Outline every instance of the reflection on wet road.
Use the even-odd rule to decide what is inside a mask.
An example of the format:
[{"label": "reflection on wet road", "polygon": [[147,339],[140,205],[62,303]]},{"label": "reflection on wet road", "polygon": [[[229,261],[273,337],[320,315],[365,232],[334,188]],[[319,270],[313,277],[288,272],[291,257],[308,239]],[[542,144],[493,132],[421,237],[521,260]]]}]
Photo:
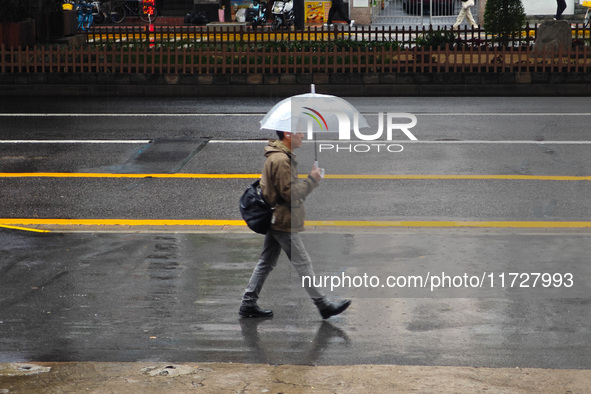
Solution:
[{"label": "reflection on wet road", "polygon": [[[260,251],[262,237],[250,233],[196,234],[155,234],[105,233],[35,234],[0,229],[0,246],[3,258],[0,267],[0,362],[25,361],[206,361],[309,365],[388,364],[564,368],[589,368],[588,346],[589,300],[562,294],[558,299],[475,293],[463,298],[395,292],[375,296],[357,288],[334,288],[331,297],[353,297],[353,304],[347,312],[324,322],[303,290],[296,274],[283,256],[267,282],[259,304],[276,312],[272,319],[240,319],[237,314],[240,298]],[[439,266],[449,260],[459,267],[481,270],[474,257],[498,247],[501,257],[514,253],[514,234],[468,233],[447,234],[378,234],[306,234],[306,241],[316,265],[317,274],[384,275],[411,267],[427,267],[430,261]],[[546,235],[547,249],[539,242],[540,253],[530,258],[546,265],[554,258],[547,253],[561,243],[564,251],[582,250],[589,241],[589,234]],[[375,254],[371,264],[365,257],[372,239],[382,245],[383,256]],[[563,258],[562,267],[574,267],[581,257],[575,253]],[[509,269],[500,265],[495,267],[491,256],[487,269]]]}]

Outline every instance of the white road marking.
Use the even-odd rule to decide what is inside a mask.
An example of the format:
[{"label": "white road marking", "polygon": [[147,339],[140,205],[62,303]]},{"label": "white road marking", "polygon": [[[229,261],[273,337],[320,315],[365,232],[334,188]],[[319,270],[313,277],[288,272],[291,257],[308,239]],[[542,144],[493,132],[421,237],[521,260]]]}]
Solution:
[{"label": "white road marking", "polygon": [[[413,141],[407,140],[395,140],[391,141],[387,140],[367,141],[362,141],[352,140],[348,141],[334,140],[317,140],[316,143],[326,143],[330,144],[341,143],[363,143],[368,145],[375,144],[457,144],[520,144],[573,145],[586,145],[591,144],[591,141],[551,141],[519,140],[520,141],[502,140],[497,141],[489,140],[440,140],[442,141],[424,140]],[[209,144],[240,144],[263,143],[267,143],[269,140],[210,140]],[[314,141],[304,140],[303,143],[311,143]]]},{"label": "white road marking", "polygon": [[[0,117],[234,117],[255,116],[260,117],[265,115],[265,113],[197,113],[193,114],[189,113],[154,113],[150,114],[144,113],[123,113],[119,114],[107,113],[20,113],[8,113],[4,114],[0,113]],[[412,113],[416,116],[542,116],[546,117],[559,116],[591,116],[591,113]],[[364,115],[376,115],[379,113],[375,112],[373,113],[361,113]]]},{"label": "white road marking", "polygon": [[209,116],[214,117],[225,117],[234,116],[238,117],[249,116],[258,116],[260,117],[265,115],[264,113],[256,114],[248,113],[250,114],[238,114],[240,113],[232,114],[233,113],[225,114],[179,114],[169,113],[153,114],[131,113],[114,114],[108,113],[79,113],[81,114],[73,113],[16,113],[10,114],[0,114],[0,117],[205,117]]},{"label": "white road marking", "polygon": [[[365,142],[367,144],[441,144],[507,144],[562,145],[590,145],[591,141],[546,141],[524,140],[513,141],[509,140],[498,140],[500,141],[486,140],[424,140],[413,141],[407,140],[394,140],[390,141],[384,140]],[[0,140],[0,144],[149,144],[152,140],[145,140]],[[264,144],[268,143],[268,139],[260,140],[210,140],[209,144]],[[316,143],[358,143],[359,141],[353,140],[349,141],[331,140],[317,140]],[[311,143],[314,141],[305,140],[304,143]]]},{"label": "white road marking", "polygon": [[151,140],[0,140],[0,144],[146,144],[151,142]]}]

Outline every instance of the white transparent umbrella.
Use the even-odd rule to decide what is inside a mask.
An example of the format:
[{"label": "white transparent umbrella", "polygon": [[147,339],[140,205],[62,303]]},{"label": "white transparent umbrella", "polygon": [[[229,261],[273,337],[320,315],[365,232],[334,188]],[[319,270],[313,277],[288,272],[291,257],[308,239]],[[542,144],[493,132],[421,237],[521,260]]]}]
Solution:
[{"label": "white transparent umbrella", "polygon": [[315,86],[311,84],[311,93],[293,96],[283,100],[274,106],[260,121],[261,129],[288,132],[306,132],[308,139],[315,139],[315,158],[317,162],[316,135],[325,133],[338,132],[340,138],[350,136],[350,131],[356,128],[365,128],[369,126],[366,120],[353,105],[341,98],[334,96],[315,93]]}]

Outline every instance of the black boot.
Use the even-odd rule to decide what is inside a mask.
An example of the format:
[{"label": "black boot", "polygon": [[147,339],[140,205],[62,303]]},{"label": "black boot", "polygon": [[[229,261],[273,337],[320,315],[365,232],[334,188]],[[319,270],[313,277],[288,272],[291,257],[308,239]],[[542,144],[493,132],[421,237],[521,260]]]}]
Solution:
[{"label": "black boot", "polygon": [[241,306],[239,310],[239,315],[243,317],[272,317],[273,315],[273,311],[271,310],[264,310],[260,309],[257,305],[253,306]]},{"label": "black boot", "polygon": [[340,302],[329,302],[327,306],[319,310],[320,313],[323,319],[326,319],[339,314],[346,310],[351,304],[351,300],[346,299]]}]

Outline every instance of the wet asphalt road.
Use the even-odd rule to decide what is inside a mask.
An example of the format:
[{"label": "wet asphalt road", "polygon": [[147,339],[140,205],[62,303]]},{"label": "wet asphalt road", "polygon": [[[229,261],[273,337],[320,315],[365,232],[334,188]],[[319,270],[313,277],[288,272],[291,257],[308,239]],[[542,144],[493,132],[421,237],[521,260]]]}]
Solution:
[{"label": "wet asphalt road", "polygon": [[[496,278],[497,286],[444,292],[427,288],[358,287],[327,289],[334,298],[351,297],[355,303],[344,315],[323,322],[302,289],[298,279],[284,256],[266,284],[260,305],[274,309],[276,317],[266,320],[238,319],[239,298],[261,249],[261,236],[239,231],[187,233],[181,226],[141,233],[131,230],[119,233],[54,231],[45,235],[0,228],[0,361],[206,361],[311,364],[386,364],[566,368],[590,368],[589,230],[513,228],[449,229],[410,228],[380,229],[317,229],[304,235],[318,275],[376,276],[384,283],[388,275],[454,274]],[[116,100],[29,101],[2,102],[0,133],[0,172],[14,174],[34,172],[155,174],[160,173],[258,174],[264,142],[251,141],[269,136],[253,131],[259,119],[277,100],[271,99],[243,100]],[[397,111],[417,113],[419,124],[414,132],[421,142],[414,145],[400,139],[405,151],[387,156],[377,152],[357,157],[346,153],[326,152],[319,158],[330,174],[367,174],[590,175],[588,99],[446,99],[350,99],[364,114],[396,107]],[[367,220],[590,221],[588,181],[410,179],[392,181],[327,179],[307,201],[309,220]],[[140,179],[0,177],[0,218],[155,219],[238,219],[237,200],[248,179]],[[555,289],[499,286],[500,274],[536,272],[572,274],[576,286]],[[313,154],[311,143],[299,150],[302,173],[309,169]],[[89,142],[104,139],[120,141],[107,144]],[[81,117],[71,113],[98,114]]]},{"label": "wet asphalt road", "polygon": [[[151,361],[180,362],[201,361],[316,365],[375,364],[563,368],[589,368],[589,298],[572,298],[570,291],[558,294],[559,299],[514,292],[507,288],[487,294],[482,288],[461,294],[462,298],[442,296],[424,289],[414,293],[408,289],[385,289],[376,296],[364,289],[334,289],[332,297],[353,297],[354,303],[345,314],[323,321],[300,287],[299,279],[283,257],[267,282],[260,305],[274,309],[273,319],[240,319],[236,313],[241,293],[260,247],[260,238],[249,234],[62,234],[34,235],[2,231],[2,304],[0,362],[27,361]],[[485,249],[486,240],[515,249],[520,243],[507,234],[410,234],[370,236],[390,245],[388,258],[376,252],[364,256],[365,237],[348,234],[307,234],[306,241],[312,255],[318,257],[326,243],[339,242],[350,248],[327,258],[318,258],[316,268],[321,273],[360,275],[365,272],[375,275],[408,273],[408,265],[442,256],[460,259],[447,272],[487,270],[468,256],[464,248]],[[542,255],[569,241],[578,251],[588,247],[589,236],[537,236],[546,242]],[[574,269],[585,256],[581,253],[561,261],[562,268]],[[454,253],[444,246],[454,240],[462,249]],[[520,242],[535,242],[536,236],[521,237]],[[496,269],[516,270],[509,263]],[[358,261],[362,255],[368,263]]]}]

